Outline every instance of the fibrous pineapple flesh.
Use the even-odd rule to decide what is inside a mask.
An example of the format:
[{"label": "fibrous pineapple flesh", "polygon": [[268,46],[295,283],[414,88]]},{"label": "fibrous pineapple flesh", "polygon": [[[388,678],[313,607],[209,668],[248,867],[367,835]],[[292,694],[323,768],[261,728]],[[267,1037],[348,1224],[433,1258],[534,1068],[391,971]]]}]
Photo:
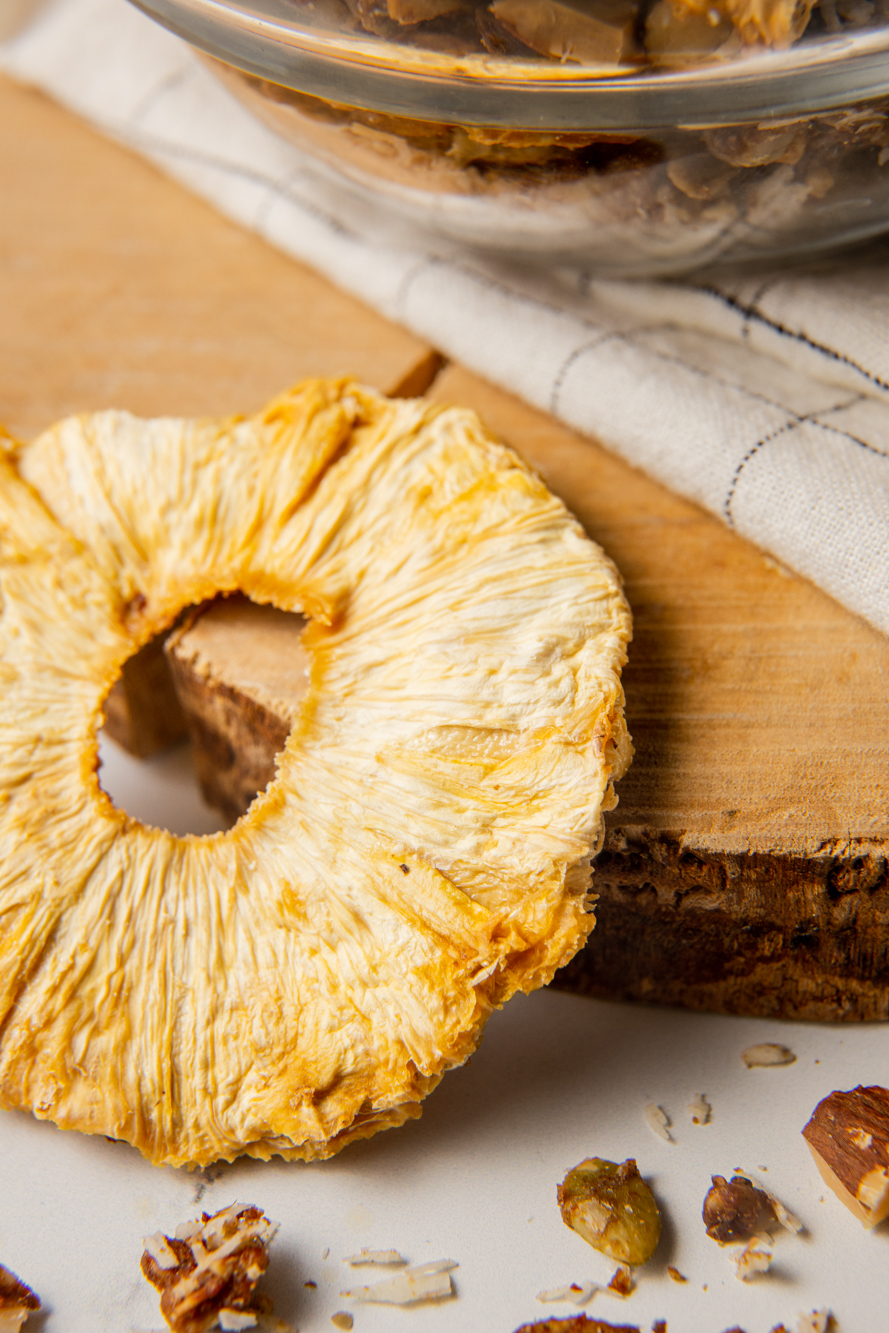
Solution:
[{"label": "fibrous pineapple flesh", "polygon": [[[0,1101],[68,1127],[130,1141],[155,1163],[198,1164],[239,1156],[326,1157],[350,1141],[418,1115],[421,1098],[474,1050],[492,1007],[548,981],[589,933],[588,873],[612,787],[629,760],[620,677],[631,621],[615,569],[543,484],[463,410],[387,400],[348,381],[312,381],[275,401],[255,419],[220,421],[139,420],[118,411],[66,420],[27,447],[8,444],[0,477]],[[95,775],[102,702],[125,660],[190,604],[229,590],[312,617],[304,638],[312,658],[310,687],[272,783],[231,831],[208,837],[180,837],[141,824],[113,806]]]}]

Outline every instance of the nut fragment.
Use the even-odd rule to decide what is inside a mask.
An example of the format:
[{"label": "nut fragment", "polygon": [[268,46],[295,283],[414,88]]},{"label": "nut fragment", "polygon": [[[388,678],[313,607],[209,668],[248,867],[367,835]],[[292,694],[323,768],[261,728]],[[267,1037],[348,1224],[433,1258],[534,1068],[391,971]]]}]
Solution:
[{"label": "nut fragment", "polygon": [[331,1322],[337,1329],[347,1331],[352,1329],[354,1321],[352,1314],[342,1311],[334,1313],[331,1317]]},{"label": "nut fragment", "polygon": [[41,1308],[41,1303],[36,1293],[23,1282],[10,1270],[0,1264],[0,1333],[18,1333],[30,1313],[37,1311]]},{"label": "nut fragment", "polygon": [[670,1278],[675,1282],[683,1284],[687,1283],[688,1279],[677,1269],[673,1265],[668,1265],[667,1272]]},{"label": "nut fragment", "polygon": [[759,1184],[746,1172],[736,1167],[736,1177],[746,1180],[761,1192],[765,1196],[772,1208],[775,1220],[781,1228],[793,1234],[800,1234],[803,1230],[803,1224],[776,1196]]},{"label": "nut fragment", "polygon": [[874,1227],[889,1214],[889,1090],[879,1086],[859,1086],[849,1091],[835,1091],[819,1103],[803,1132],[822,1177],[837,1196],[868,1229]]},{"label": "nut fragment", "polygon": [[659,1211],[651,1189],[641,1177],[634,1158],[618,1164],[597,1157],[584,1161],[568,1173],[558,1189],[558,1198],[563,1220],[594,1248],[621,1264],[639,1265],[646,1262],[654,1252],[660,1236],[661,1223]]},{"label": "nut fragment", "polygon": [[761,1043],[747,1048],[741,1053],[741,1057],[748,1068],[789,1065],[795,1062],[797,1057],[788,1047],[777,1043]]},{"label": "nut fragment", "polygon": [[631,1294],[635,1286],[630,1268],[626,1264],[622,1264],[616,1271],[607,1285],[607,1290],[616,1295],[625,1298]]},{"label": "nut fragment", "polygon": [[702,1214],[708,1236],[721,1244],[742,1240],[749,1240],[775,1218],[773,1206],[767,1194],[743,1176],[735,1175],[729,1183],[723,1176],[713,1176],[711,1187],[704,1200]]},{"label": "nut fragment", "polygon": [[178,1227],[174,1237],[159,1233],[145,1239],[141,1267],[144,1276],[161,1292],[160,1310],[173,1333],[202,1333],[209,1329],[237,1330],[256,1326],[256,1315],[269,1309],[268,1303],[255,1294],[255,1287],[269,1263],[269,1247],[278,1229],[258,1207],[236,1204],[213,1215],[203,1213],[200,1220]]},{"label": "nut fragment", "polygon": [[575,1316],[548,1319],[521,1326],[515,1333],[640,1333],[639,1326],[615,1325],[611,1323],[581,1314]]}]

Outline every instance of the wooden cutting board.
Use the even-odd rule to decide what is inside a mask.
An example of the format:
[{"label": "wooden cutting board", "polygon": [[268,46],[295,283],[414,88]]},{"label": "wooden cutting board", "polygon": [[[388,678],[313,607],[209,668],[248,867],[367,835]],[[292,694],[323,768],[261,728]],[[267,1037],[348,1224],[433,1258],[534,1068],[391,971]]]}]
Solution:
[{"label": "wooden cutting board", "polygon": [[145,414],[218,414],[252,410],[286,385],[308,374],[355,374],[367,382],[472,405],[546,478],[623,570],[637,628],[624,683],[636,755],[597,864],[598,925],[587,948],[560,976],[560,984],[589,992],[740,1012],[818,1018],[887,1018],[889,1008],[889,641],[708,516],[606,452],[457,367],[445,368],[433,350],[225,219],[126,151],[104,140],[38,94],[0,79],[0,422],[24,439],[68,412],[114,405]]}]

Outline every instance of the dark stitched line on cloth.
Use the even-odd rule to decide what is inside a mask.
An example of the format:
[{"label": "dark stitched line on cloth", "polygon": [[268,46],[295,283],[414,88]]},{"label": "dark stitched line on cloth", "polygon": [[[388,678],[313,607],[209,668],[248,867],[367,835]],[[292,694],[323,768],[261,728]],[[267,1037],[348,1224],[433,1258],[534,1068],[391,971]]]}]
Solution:
[{"label": "dark stitched line on cloth", "polygon": [[[749,304],[751,310],[758,309],[760,303],[768,290],[776,284],[778,278],[773,277],[764,281],[755,292],[753,297]],[[750,325],[752,321],[752,315],[747,315],[744,319],[741,332],[741,336],[745,340],[749,338]]]},{"label": "dark stitched line on cloth", "polygon": [[481,287],[491,292],[500,294],[537,311],[543,310],[555,315],[562,319],[571,318],[576,324],[593,332],[599,331],[598,326],[585,318],[566,311],[555,303],[522,292],[491,276],[469,266],[441,257],[433,257],[422,260],[403,280],[399,290],[399,297],[406,297],[408,289],[419,274],[428,268],[445,267],[456,273],[461,273],[470,278]]},{"label": "dark stitched line on cloth", "polygon": [[836,363],[847,365],[869,381],[882,389],[889,389],[889,383],[866,369],[847,356],[826,345],[818,342],[807,335],[787,328],[779,322],[770,318],[754,307],[746,304],[714,287],[702,286],[699,290],[722,302],[742,315],[749,321],[756,321],[770,328],[782,336],[801,343],[825,355]]},{"label": "dark stitched line on cloth", "polygon": [[813,413],[811,416],[804,418],[824,430],[844,438],[883,459],[889,459],[889,453],[854,435],[820,420],[820,414]]},{"label": "dark stitched line on cloth", "polygon": [[[678,356],[656,349],[644,347],[646,354],[669,365],[675,365],[703,379],[741,394],[750,399],[778,409],[798,421],[809,420],[809,414],[798,414],[789,409],[786,404],[747,387],[726,379],[720,375],[692,364]],[[609,337],[619,337],[630,346],[635,346],[634,340],[637,334],[676,329],[676,325],[666,323],[636,328],[624,334],[605,334],[599,342],[590,342],[572,352],[559,374],[558,380],[560,388],[571,364],[578,359],[581,353],[606,342]],[[850,402],[842,402],[823,412],[841,410],[855,402],[863,401],[865,395],[855,394]]]},{"label": "dark stitched line on cloth", "polygon": [[724,514],[725,520],[729,527],[734,528],[734,522],[731,510],[732,503],[741,474],[749,461],[768,443],[797,427],[802,419],[798,418],[785,424],[775,431],[759,440],[743,457],[735,469],[724,504]]},{"label": "dark stitched line on cloth", "polygon": [[168,141],[139,131],[119,130],[107,123],[104,128],[113,136],[119,138],[129,146],[175,159],[209,167],[222,173],[265,186],[269,190],[298,207],[308,216],[321,220],[339,235],[352,240],[364,240],[359,234],[341,223],[338,218],[295,194],[291,185],[282,183],[264,173],[247,168],[205,152],[172,144]]},{"label": "dark stitched line on cloth", "polygon": [[580,345],[571,352],[564,362],[555,378],[551,392],[549,405],[548,409],[551,415],[558,416],[561,392],[570,369],[585,353],[601,348],[610,341],[619,341],[628,342],[627,336],[616,332],[610,332],[603,335],[599,338]]}]

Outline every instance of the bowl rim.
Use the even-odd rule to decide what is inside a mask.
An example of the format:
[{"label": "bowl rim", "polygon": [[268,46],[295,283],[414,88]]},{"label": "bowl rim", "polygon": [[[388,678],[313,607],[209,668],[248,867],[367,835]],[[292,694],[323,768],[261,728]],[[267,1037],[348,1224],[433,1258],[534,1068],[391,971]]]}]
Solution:
[{"label": "bowl rim", "polygon": [[555,130],[700,129],[770,120],[796,119],[889,97],[889,26],[816,38],[782,50],[755,50],[730,60],[714,60],[683,69],[613,66],[590,67],[558,62],[535,62],[480,55],[454,57],[369,37],[311,28],[295,21],[293,5],[284,0],[130,0],[137,7],[200,50],[246,74],[338,104],[414,119],[517,129]]}]

